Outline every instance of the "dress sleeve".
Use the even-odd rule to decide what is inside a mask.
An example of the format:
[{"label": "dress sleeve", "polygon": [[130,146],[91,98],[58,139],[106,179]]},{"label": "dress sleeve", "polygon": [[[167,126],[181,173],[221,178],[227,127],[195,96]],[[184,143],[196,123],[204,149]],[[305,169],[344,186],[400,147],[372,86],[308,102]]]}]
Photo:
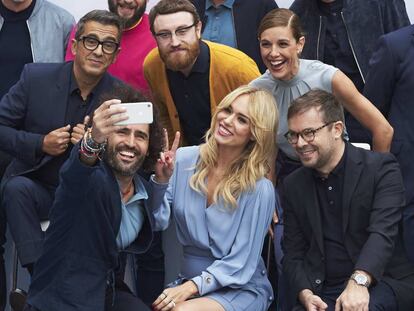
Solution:
[{"label": "dress sleeve", "polygon": [[173,204],[174,194],[176,187],[180,188],[180,185],[184,182],[188,182],[185,180],[180,180],[180,175],[179,173],[181,166],[186,166],[187,157],[193,154],[189,148],[179,148],[176,153],[175,165],[174,169],[173,174],[170,179],[168,184],[166,183],[164,184],[158,183],[154,180],[155,175],[151,175],[151,184],[153,195],[153,202],[151,202],[150,207],[152,211],[151,216],[155,225],[155,231],[159,231],[164,230],[169,226]]},{"label": "dress sleeve", "polygon": [[169,225],[170,220],[171,216],[171,212],[172,192],[173,183],[172,181],[175,176],[175,169],[173,175],[170,179],[170,183],[166,184],[157,183],[154,179],[155,175],[151,176],[152,196],[152,201],[150,205],[149,205],[152,211],[151,216],[153,219],[154,227],[154,231],[161,231],[166,229]]},{"label": "dress sleeve", "polygon": [[275,191],[272,184],[269,180],[263,180],[257,183],[256,188],[245,200],[239,200],[240,204],[237,208],[242,208],[243,214],[240,220],[239,229],[229,253],[222,258],[215,260],[205,271],[191,280],[197,285],[200,296],[204,295],[223,287],[227,286],[235,288],[239,287],[249,282],[256,270],[261,256],[261,252],[266,234],[272,218],[272,214],[275,208]]}]

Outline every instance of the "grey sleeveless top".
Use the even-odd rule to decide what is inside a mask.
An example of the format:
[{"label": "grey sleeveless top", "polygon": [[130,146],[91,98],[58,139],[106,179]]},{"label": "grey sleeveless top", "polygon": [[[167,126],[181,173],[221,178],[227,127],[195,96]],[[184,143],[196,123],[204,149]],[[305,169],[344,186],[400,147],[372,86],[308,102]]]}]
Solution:
[{"label": "grey sleeveless top", "polygon": [[301,58],[297,75],[290,80],[286,81],[275,79],[268,70],[261,76],[251,82],[250,85],[256,87],[266,89],[272,93],[276,100],[279,112],[279,126],[277,136],[277,142],[280,149],[293,159],[298,159],[293,149],[283,135],[287,132],[288,128],[287,119],[287,115],[288,109],[292,101],[297,98],[306,93],[312,89],[320,89],[332,93],[332,80],[335,73],[338,69],[332,66],[328,65],[316,60],[310,60],[302,59]]}]

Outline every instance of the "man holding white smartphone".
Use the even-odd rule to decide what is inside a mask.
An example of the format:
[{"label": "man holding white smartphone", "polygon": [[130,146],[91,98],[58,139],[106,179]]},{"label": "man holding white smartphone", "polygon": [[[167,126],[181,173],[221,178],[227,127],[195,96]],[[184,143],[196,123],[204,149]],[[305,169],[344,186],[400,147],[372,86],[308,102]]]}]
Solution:
[{"label": "man holding white smartphone", "polygon": [[[145,99],[138,93],[126,87],[119,87],[114,90],[114,94],[123,94],[115,99],[105,101],[94,113],[92,128],[88,129],[80,143],[74,147],[68,160],[62,168],[60,176],[61,183],[56,193],[42,255],[37,262],[28,296],[26,311],[87,311],[94,310],[117,311],[145,311],[150,310],[140,299],[135,296],[124,282],[125,260],[125,253],[142,254],[147,250],[153,239],[153,225],[149,216],[150,204],[164,197],[152,196],[153,187],[167,187],[149,182],[137,173],[141,168],[151,171],[159,156],[160,152],[164,150],[162,132],[159,127],[157,115],[153,116],[151,106],[148,102],[123,105],[119,102],[140,102]],[[139,117],[129,114],[130,108],[136,109],[136,107],[144,108],[145,112]],[[179,134],[171,147],[174,151],[178,147]]]}]

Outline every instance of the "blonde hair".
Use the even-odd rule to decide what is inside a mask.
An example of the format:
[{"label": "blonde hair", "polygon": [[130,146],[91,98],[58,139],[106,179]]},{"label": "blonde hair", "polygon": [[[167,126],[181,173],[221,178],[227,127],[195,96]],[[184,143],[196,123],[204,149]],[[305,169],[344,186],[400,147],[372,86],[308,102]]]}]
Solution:
[{"label": "blonde hair", "polygon": [[237,208],[237,200],[241,193],[253,190],[257,181],[268,173],[270,169],[270,165],[269,161],[276,151],[276,134],[278,126],[279,115],[276,103],[272,94],[265,90],[249,86],[241,86],[233,91],[224,98],[217,107],[212,119],[210,128],[206,134],[205,143],[200,148],[200,155],[199,160],[196,166],[196,170],[190,181],[190,186],[195,190],[202,193],[207,193],[206,179],[210,171],[214,168],[217,163],[218,155],[218,147],[214,136],[217,120],[217,114],[224,109],[230,106],[239,96],[248,95],[248,109],[252,138],[238,158],[229,165],[222,180],[216,185],[213,196],[213,202],[223,201],[224,205],[234,208]]}]

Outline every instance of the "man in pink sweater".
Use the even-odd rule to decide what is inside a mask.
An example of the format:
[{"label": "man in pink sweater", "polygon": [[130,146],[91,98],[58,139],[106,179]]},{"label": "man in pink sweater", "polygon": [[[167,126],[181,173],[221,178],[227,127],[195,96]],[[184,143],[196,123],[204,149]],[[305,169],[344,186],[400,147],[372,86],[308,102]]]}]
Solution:
[{"label": "man in pink sweater", "polygon": [[[116,61],[110,66],[108,72],[123,81],[129,84],[143,93],[149,96],[149,89],[143,74],[143,62],[148,53],[157,45],[150,31],[148,17],[145,13],[147,0],[108,0],[108,7],[110,11],[120,16],[124,20],[125,25],[121,41],[121,49]],[[74,36],[75,31],[73,28],[71,35],[66,54],[66,61],[74,59],[69,47]]]}]

